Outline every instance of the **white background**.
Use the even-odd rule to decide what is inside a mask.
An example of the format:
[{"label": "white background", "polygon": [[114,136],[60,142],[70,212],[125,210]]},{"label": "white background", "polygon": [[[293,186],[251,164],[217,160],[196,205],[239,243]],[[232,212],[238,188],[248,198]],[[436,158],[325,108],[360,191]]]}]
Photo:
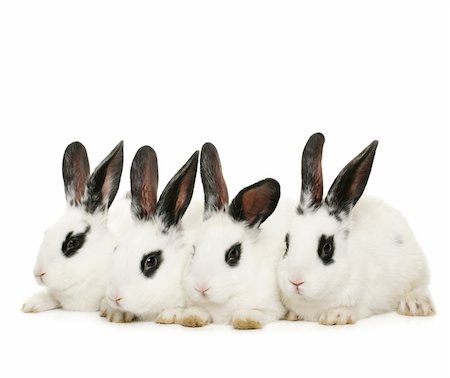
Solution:
[{"label": "white background", "polygon": [[[1,269],[0,376],[147,376],[190,375],[222,377],[263,375],[292,377],[303,376],[449,376],[449,331],[449,8],[445,2],[385,2],[356,3],[264,3],[132,4],[102,3],[68,4],[0,4],[0,141],[2,222]],[[121,193],[129,188],[129,166],[136,149],[148,143],[158,152],[161,185],[207,140],[218,146],[231,195],[252,182],[271,175],[281,182],[283,195],[298,197],[300,186],[300,154],[309,134],[321,130],[327,138],[324,153],[324,175],[327,188],[340,169],[374,138],[380,142],[367,192],[381,196],[405,213],[428,257],[432,276],[431,288],[438,312],[434,318],[408,318],[393,314],[378,316],[346,327],[326,327],[311,323],[277,322],[260,331],[239,332],[223,325],[192,329],[146,323],[123,325],[110,324],[96,315],[55,311],[39,314],[22,314],[20,308],[25,299],[37,289],[31,271],[43,232],[65,208],[61,171],[62,154],[67,144],[78,139],[86,145],[93,169],[121,138],[125,140],[125,165]]]}]

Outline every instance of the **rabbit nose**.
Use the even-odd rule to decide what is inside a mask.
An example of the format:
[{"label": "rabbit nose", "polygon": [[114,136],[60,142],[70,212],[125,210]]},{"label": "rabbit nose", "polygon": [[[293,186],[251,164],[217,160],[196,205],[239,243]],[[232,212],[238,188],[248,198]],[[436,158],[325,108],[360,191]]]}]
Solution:
[{"label": "rabbit nose", "polygon": [[118,296],[114,296],[112,297],[108,297],[109,301],[113,303],[116,307],[120,307],[121,306],[120,302],[122,299],[122,297]]},{"label": "rabbit nose", "polygon": [[289,280],[289,282],[297,288],[299,288],[304,282],[305,281],[297,280]]},{"label": "rabbit nose", "polygon": [[195,286],[195,290],[200,293],[203,295],[201,296],[206,296],[206,292],[211,288],[208,286],[204,285],[199,287]]},{"label": "rabbit nose", "polygon": [[108,300],[112,303],[116,305],[118,307],[120,307],[120,302],[123,298],[122,297],[118,292],[119,291],[114,290],[108,294]]},{"label": "rabbit nose", "polygon": [[39,273],[35,275],[37,279],[39,279],[43,284],[44,282],[43,277],[45,276],[46,272],[39,272]]}]

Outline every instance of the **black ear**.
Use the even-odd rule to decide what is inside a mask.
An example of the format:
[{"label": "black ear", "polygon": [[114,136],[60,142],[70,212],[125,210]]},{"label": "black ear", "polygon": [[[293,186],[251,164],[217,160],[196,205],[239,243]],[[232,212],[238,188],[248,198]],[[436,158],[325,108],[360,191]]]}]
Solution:
[{"label": "black ear", "polygon": [[301,213],[309,208],[313,208],[322,202],[323,190],[322,161],[322,152],[325,139],[322,133],[316,133],[311,136],[305,146],[302,157],[302,186],[301,190],[300,203],[298,207],[298,212]]},{"label": "black ear", "polygon": [[278,203],[280,196],[280,185],[275,179],[267,178],[241,190],[237,196],[233,200],[229,208],[229,213],[236,221],[246,221],[250,227],[258,226],[266,220],[274,211]]},{"label": "black ear", "polygon": [[134,218],[147,220],[150,219],[154,212],[157,200],[158,178],[158,166],[156,152],[149,146],[142,146],[137,152],[133,160],[130,173],[131,185],[131,207]]},{"label": "black ear", "polygon": [[224,210],[227,206],[229,200],[227,187],[223,176],[220,159],[216,147],[210,143],[205,143],[202,148],[201,153],[200,170],[204,191],[204,212],[207,214],[216,211]]},{"label": "black ear", "polygon": [[66,199],[71,206],[76,206],[80,205],[84,195],[88,178],[90,174],[90,168],[86,148],[79,142],[74,142],[68,145],[64,153],[62,168]]},{"label": "black ear", "polygon": [[97,209],[102,211],[110,207],[117,193],[119,187],[123,165],[123,141],[121,141],[100,164],[91,175],[87,183],[87,194],[84,203],[87,212],[94,213]]},{"label": "black ear", "polygon": [[197,170],[199,152],[197,150],[191,157],[175,175],[166,186],[161,195],[155,209],[155,215],[160,217],[167,228],[178,225],[178,224],[185,212],[191,200],[194,188]]},{"label": "black ear", "polygon": [[378,143],[378,141],[374,141],[368,146],[362,152],[346,165],[334,181],[325,200],[325,202],[329,208],[332,214],[338,214],[342,212],[348,213],[357,202],[363,193],[368,181]]}]

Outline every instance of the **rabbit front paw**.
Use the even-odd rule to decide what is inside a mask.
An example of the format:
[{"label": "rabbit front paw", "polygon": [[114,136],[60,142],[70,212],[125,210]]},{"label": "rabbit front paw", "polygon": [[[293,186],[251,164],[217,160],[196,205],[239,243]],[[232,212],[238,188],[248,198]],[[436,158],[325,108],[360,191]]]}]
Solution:
[{"label": "rabbit front paw", "polygon": [[322,313],[319,318],[319,323],[323,325],[339,325],[354,324],[356,321],[356,317],[354,313],[351,308],[344,307],[332,309]]},{"label": "rabbit front paw", "polygon": [[204,310],[200,308],[196,307],[191,307],[184,310],[181,319],[180,324],[187,327],[201,327],[206,325],[210,323],[210,317],[208,313]]},{"label": "rabbit front paw", "polygon": [[183,310],[182,308],[175,308],[173,309],[167,309],[160,313],[157,317],[155,321],[156,323],[163,324],[175,324],[181,321]]},{"label": "rabbit front paw", "polygon": [[100,312],[99,312],[101,317],[105,317],[109,322],[118,323],[128,323],[134,321],[136,318],[134,314],[128,312],[124,312],[113,308],[108,304],[106,299],[103,299],[100,305]]},{"label": "rabbit front paw", "polygon": [[263,327],[264,323],[264,315],[261,311],[257,310],[239,310],[234,313],[232,319],[232,324],[235,329],[247,330],[250,329],[259,329]]},{"label": "rabbit front paw", "polygon": [[61,307],[58,301],[57,301],[46,291],[41,291],[31,296],[23,305],[21,309],[23,313],[36,313],[45,311],[50,310]]}]

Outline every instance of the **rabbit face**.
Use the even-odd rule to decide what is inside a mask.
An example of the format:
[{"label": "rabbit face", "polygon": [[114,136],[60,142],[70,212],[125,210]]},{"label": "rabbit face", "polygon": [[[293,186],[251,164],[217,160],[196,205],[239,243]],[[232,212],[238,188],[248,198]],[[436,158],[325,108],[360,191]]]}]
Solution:
[{"label": "rabbit face", "polygon": [[278,282],[283,295],[300,300],[322,300],[332,295],[339,287],[340,282],[346,279],[346,273],[350,266],[347,255],[347,239],[349,232],[349,223],[346,219],[339,221],[328,213],[325,207],[321,207],[313,213],[306,213],[296,216],[286,237],[286,251],[279,264],[278,271]]},{"label": "rabbit face", "polygon": [[248,253],[248,249],[257,237],[258,231],[245,226],[242,222],[237,222],[224,212],[219,212],[204,221],[199,231],[197,240],[194,246],[195,251],[189,264],[185,280],[185,288],[189,296],[196,302],[222,304],[228,301],[232,297],[242,291],[241,287],[252,275],[257,265],[255,261],[258,257]]},{"label": "rabbit face", "polygon": [[121,242],[114,253],[114,261],[106,293],[108,302],[112,307],[139,315],[152,312],[157,313],[165,308],[178,306],[182,306],[182,297],[181,278],[187,255],[192,252],[192,247],[186,245],[182,232],[174,229],[167,232],[162,224],[150,221],[137,223]]}]

